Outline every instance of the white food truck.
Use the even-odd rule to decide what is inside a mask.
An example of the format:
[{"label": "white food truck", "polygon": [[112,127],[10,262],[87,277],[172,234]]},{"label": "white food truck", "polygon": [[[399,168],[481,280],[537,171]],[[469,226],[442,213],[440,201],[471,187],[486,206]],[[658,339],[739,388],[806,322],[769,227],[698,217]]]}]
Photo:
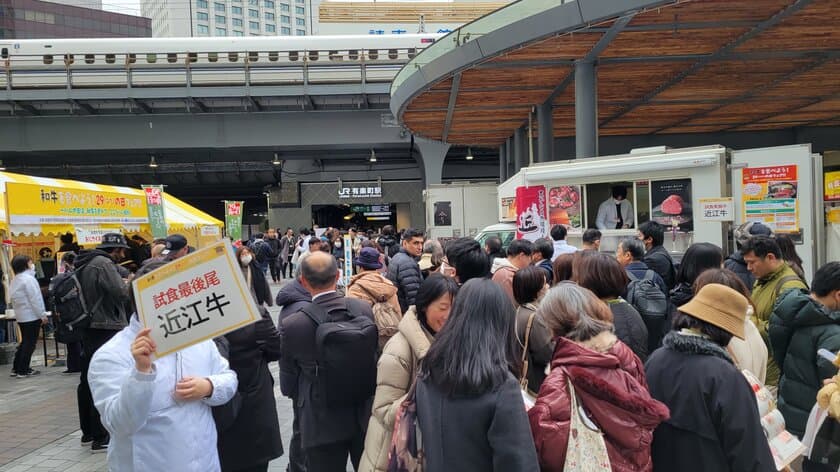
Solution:
[{"label": "white food truck", "polygon": [[[536,164],[523,169],[498,187],[498,221],[515,223],[521,232],[547,236],[551,225],[563,223],[569,230],[568,243],[578,246],[585,229],[596,228],[602,233],[600,251],[614,251],[621,236],[636,236],[638,225],[652,219],[667,227],[664,246],[678,259],[693,242],[710,242],[722,247],[727,254],[733,250],[732,229],[746,221],[760,221],[778,232],[787,233],[796,243],[806,274],[812,274],[825,260],[837,260],[840,247],[840,193],[840,172],[825,172],[821,155],[811,153],[810,144],[797,145],[735,151],[718,145],[680,149],[662,147],[635,149],[628,154]],[[613,194],[626,194],[627,204],[616,209]],[[531,212],[539,213],[537,225],[530,224],[534,218]]]}]

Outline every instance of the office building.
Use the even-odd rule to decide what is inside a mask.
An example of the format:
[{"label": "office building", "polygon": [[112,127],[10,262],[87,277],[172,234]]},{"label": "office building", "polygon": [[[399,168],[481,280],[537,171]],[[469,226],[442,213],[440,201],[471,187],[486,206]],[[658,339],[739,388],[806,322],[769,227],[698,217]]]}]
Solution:
[{"label": "office building", "polygon": [[[34,0],[0,0],[0,39],[37,39],[70,38],[123,37],[151,37],[151,24],[148,18],[103,11],[98,9]],[[76,5],[82,4],[88,0],[75,0]],[[101,6],[101,3],[92,2],[88,4]],[[66,0],[68,4],[74,0]]]},{"label": "office building", "polygon": [[141,13],[151,19],[153,37],[208,37],[231,36],[275,36],[306,35],[311,34],[310,8],[311,0],[184,0],[180,1],[162,0],[141,0]]}]

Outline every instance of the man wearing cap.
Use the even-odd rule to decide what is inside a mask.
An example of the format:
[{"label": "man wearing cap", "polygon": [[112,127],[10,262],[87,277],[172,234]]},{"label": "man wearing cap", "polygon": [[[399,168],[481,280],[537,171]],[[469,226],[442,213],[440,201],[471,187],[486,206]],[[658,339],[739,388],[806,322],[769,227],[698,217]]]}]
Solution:
[{"label": "man wearing cap", "polygon": [[748,301],[742,294],[724,285],[709,284],[702,287],[691,301],[681,306],[673,318],[673,330],[663,338],[663,347],[655,351],[644,366],[651,396],[667,405],[672,416],[655,429],[652,446],[653,469],[667,471],[776,471],[767,439],[764,433],[754,392],[728,353],[726,347],[733,337],[744,338]]},{"label": "man wearing cap", "polygon": [[359,273],[353,276],[347,288],[347,297],[364,300],[373,305],[380,302],[388,302],[397,313],[401,313],[396,286],[388,279],[381,274],[382,265],[379,252],[375,248],[367,247],[361,249],[358,257],[353,261]]},{"label": "man wearing cap", "polygon": [[91,359],[96,351],[127,325],[126,304],[128,300],[128,286],[118,270],[117,262],[124,258],[125,252],[129,247],[126,243],[124,236],[118,233],[108,233],[102,236],[102,243],[95,249],[81,251],[74,263],[84,297],[91,315],[90,326],[84,331],[82,340],[83,348],[81,379],[77,392],[78,409],[82,434],[81,443],[85,445],[92,442],[91,448],[93,452],[107,452],[109,437],[107,430],[102,426],[98,411],[94,406],[87,377]]},{"label": "man wearing cap", "polygon": [[733,231],[734,238],[736,245],[736,251],[728,257],[724,262],[724,267],[734,272],[745,284],[751,291],[756,279],[748,269],[741,250],[743,245],[751,238],[757,236],[774,236],[771,228],[759,222],[748,222],[741,225]]},{"label": "man wearing cap", "polygon": [[189,248],[187,240],[183,235],[177,234],[171,234],[165,240],[165,246],[161,254],[165,259],[169,261],[177,259],[186,255],[189,253]]}]

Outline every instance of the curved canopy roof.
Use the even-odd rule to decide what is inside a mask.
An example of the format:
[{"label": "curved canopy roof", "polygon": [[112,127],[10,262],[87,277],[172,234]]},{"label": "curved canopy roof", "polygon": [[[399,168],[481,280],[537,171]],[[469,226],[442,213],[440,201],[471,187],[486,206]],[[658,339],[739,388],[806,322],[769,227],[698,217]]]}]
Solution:
[{"label": "curved canopy roof", "polygon": [[574,66],[577,61],[596,62],[600,135],[633,135],[763,130],[808,126],[840,125],[840,8],[835,0],[582,0],[561,2],[554,0],[521,0],[462,27],[423,51],[399,73],[391,88],[391,109],[414,134],[455,144],[498,146],[528,121],[530,110],[553,99],[553,133],[557,138],[575,135],[575,99]]}]

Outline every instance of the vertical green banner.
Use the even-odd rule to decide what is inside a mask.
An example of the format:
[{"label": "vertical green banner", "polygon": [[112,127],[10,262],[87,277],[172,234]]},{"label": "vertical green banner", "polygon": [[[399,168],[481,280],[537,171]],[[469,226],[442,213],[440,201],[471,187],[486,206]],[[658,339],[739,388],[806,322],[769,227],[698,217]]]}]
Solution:
[{"label": "vertical green banner", "polygon": [[225,225],[226,235],[233,241],[241,240],[242,228],[242,218],[244,202],[240,201],[225,201]]},{"label": "vertical green banner", "polygon": [[142,186],[146,199],[147,209],[149,222],[151,229],[152,237],[156,239],[166,238],[168,232],[166,223],[163,196],[163,186],[149,186]]}]

